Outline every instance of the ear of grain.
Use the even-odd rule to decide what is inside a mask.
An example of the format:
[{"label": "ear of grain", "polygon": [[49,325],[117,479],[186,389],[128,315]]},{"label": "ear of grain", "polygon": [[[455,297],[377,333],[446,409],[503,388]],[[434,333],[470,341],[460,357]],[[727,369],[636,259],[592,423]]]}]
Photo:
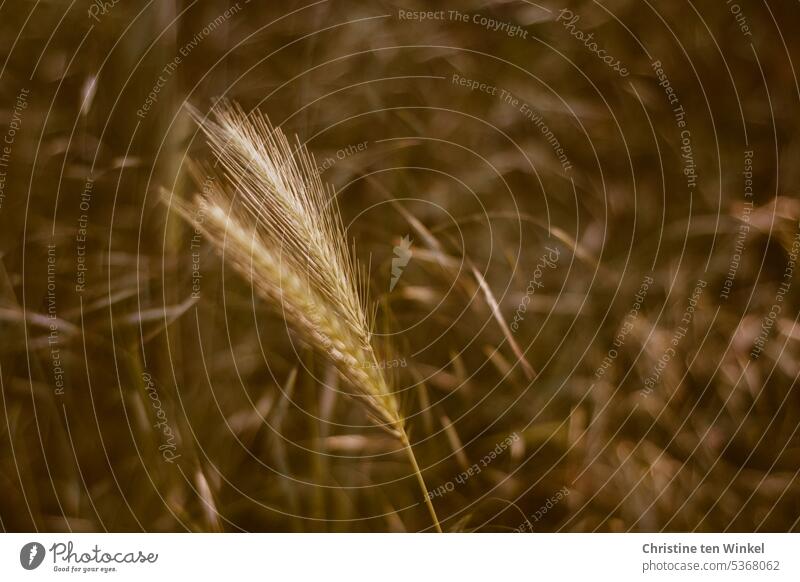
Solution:
[{"label": "ear of grain", "polygon": [[[203,118],[197,111],[191,110],[213,151],[218,169],[210,172],[212,180],[198,164],[191,167],[195,181],[205,186],[192,202],[170,200],[180,214],[206,235],[235,269],[249,280],[256,292],[274,308],[279,309],[289,323],[312,345],[327,355],[351,387],[353,396],[363,402],[375,421],[398,437],[408,454],[437,530],[441,531],[410,444],[396,397],[380,367],[373,346],[362,274],[348,245],[332,189],[321,182],[312,157],[302,145],[293,148],[284,134],[258,112],[248,116],[239,106],[223,102],[215,108],[213,119]],[[203,221],[194,220],[202,212]]]}]

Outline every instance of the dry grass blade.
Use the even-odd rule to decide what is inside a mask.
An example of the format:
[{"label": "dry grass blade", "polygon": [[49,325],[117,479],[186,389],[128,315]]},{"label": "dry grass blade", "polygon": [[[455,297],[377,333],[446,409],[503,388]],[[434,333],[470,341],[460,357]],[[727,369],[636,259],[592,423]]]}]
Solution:
[{"label": "dry grass blade", "polygon": [[192,202],[172,201],[180,214],[208,237],[235,269],[248,279],[258,294],[282,313],[288,322],[312,345],[327,355],[352,388],[352,394],[365,404],[376,423],[391,432],[400,440],[408,454],[437,529],[439,525],[408,439],[398,401],[380,367],[372,341],[363,275],[346,243],[346,238],[332,189],[321,182],[312,157],[302,145],[293,148],[284,134],[258,112],[248,116],[238,105],[223,103],[215,108],[213,121],[192,112],[207,138],[216,158],[220,172],[205,172],[201,166],[192,165],[192,174],[203,190]]},{"label": "dry grass blade", "polygon": [[470,264],[470,268],[484,295],[485,300],[489,306],[493,316],[498,323],[503,333],[510,345],[528,380],[532,380],[536,377],[536,372],[526,358],[523,352],[514,338],[503,317],[498,303],[484,278],[474,265]]}]

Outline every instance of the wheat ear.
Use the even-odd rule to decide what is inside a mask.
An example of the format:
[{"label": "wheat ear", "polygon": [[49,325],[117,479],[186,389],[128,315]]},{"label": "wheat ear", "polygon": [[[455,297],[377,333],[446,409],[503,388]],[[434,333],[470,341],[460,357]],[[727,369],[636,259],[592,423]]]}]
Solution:
[{"label": "wheat ear", "polygon": [[321,181],[313,158],[301,143],[293,148],[280,128],[273,127],[267,118],[258,112],[248,115],[236,104],[221,102],[214,109],[214,119],[203,118],[196,110],[190,110],[204,133],[215,155],[215,164],[219,169],[208,173],[195,163],[190,166],[195,181],[203,185],[202,192],[191,201],[170,200],[180,215],[193,224],[208,238],[238,272],[249,280],[255,291],[282,314],[307,342],[326,354],[352,389],[352,395],[363,402],[375,422],[395,435],[405,448],[437,531],[441,528],[411,446],[397,399],[378,363],[371,337],[371,323],[366,306],[365,278],[347,244],[333,189]]}]

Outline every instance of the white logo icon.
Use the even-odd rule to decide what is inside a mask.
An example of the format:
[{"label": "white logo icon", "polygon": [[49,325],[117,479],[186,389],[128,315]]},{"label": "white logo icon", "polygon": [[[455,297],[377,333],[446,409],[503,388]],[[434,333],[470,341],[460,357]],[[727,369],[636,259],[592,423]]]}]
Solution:
[{"label": "white logo icon", "polygon": [[396,285],[404,269],[408,264],[412,256],[411,245],[413,241],[407,235],[400,240],[400,244],[393,248],[394,254],[391,265],[392,265],[391,272],[392,274],[390,282],[389,290],[392,291]]}]

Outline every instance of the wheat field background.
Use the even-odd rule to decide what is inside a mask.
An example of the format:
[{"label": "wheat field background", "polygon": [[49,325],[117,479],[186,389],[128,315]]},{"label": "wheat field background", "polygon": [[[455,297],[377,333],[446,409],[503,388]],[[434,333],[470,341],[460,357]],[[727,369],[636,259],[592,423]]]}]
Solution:
[{"label": "wheat field background", "polygon": [[[430,502],[444,531],[800,531],[800,335],[796,262],[800,251],[798,38],[800,6],[796,1],[652,2],[648,0],[434,2],[322,0],[318,1],[0,2],[0,23],[0,526],[5,531],[434,531]],[[301,172],[329,186],[317,207],[295,198],[266,198],[251,177],[267,152],[230,137],[260,115],[314,157]],[[242,115],[216,145],[203,130],[225,104],[238,104]],[[294,300],[283,278],[288,267],[302,274],[295,289],[316,285],[312,301]],[[358,327],[343,352],[327,341],[339,324]],[[269,241],[272,264],[246,244],[255,234]],[[272,168],[288,185],[299,177],[286,169],[290,155]],[[229,217],[246,216],[239,243]],[[324,222],[338,211],[342,232]],[[328,327],[311,327],[319,309]]]}]

